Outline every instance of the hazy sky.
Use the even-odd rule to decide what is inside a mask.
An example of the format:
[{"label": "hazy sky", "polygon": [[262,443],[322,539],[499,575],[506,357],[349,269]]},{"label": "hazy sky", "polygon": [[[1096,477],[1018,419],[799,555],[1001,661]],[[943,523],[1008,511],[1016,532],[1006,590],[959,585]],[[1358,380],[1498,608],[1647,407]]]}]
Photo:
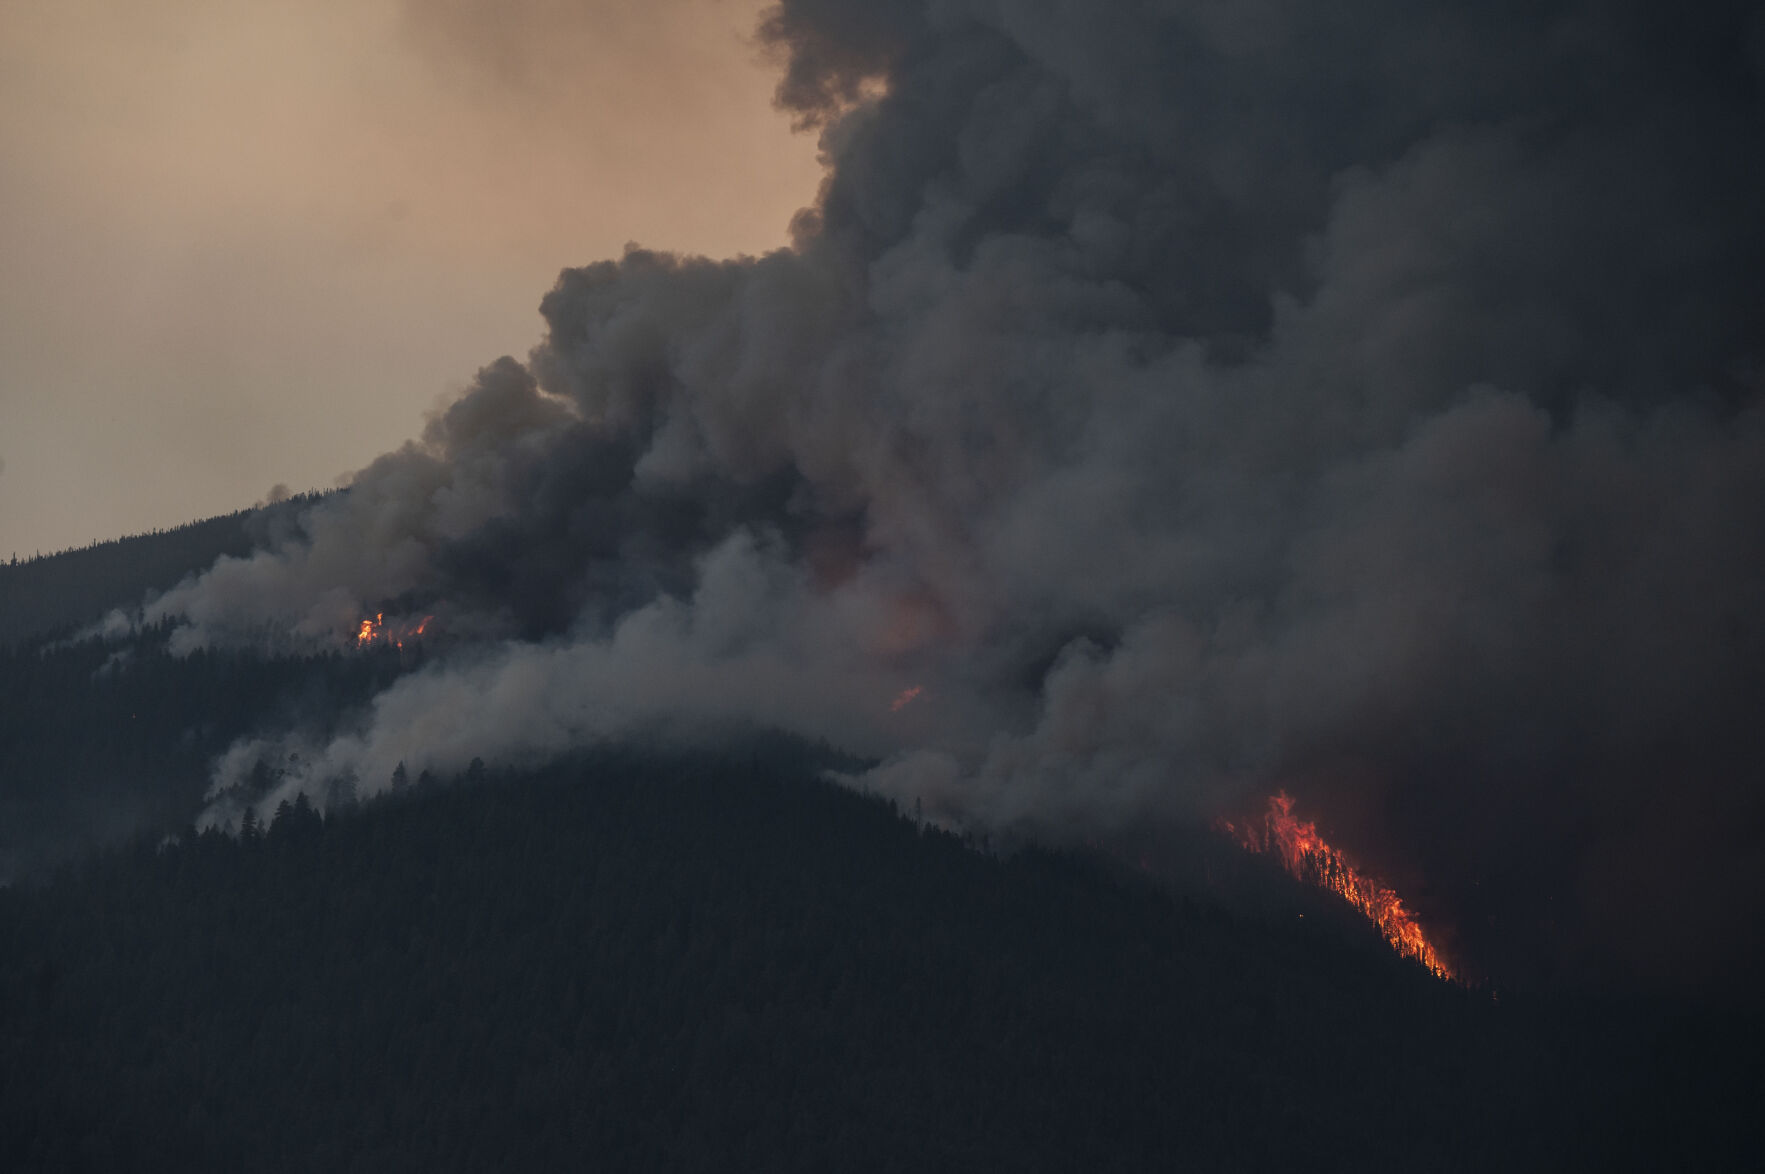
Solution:
[{"label": "hazy sky", "polygon": [[770,101],[777,74],[750,41],[758,0],[11,0],[0,8],[0,558],[46,551],[247,506],[280,481],[298,489],[328,485],[419,430],[422,411],[501,353],[525,354],[543,329],[536,306],[562,266],[619,255],[625,243],[724,256],[782,245],[792,212],[812,199],[820,174],[813,135],[794,134]]}]

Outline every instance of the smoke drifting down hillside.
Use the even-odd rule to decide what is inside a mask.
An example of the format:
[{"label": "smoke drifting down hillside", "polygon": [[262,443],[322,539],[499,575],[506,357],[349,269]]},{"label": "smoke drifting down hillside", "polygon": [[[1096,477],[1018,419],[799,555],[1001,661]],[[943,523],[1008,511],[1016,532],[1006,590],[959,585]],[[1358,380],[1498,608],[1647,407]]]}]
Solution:
[{"label": "smoke drifting down hillside", "polygon": [[281,637],[349,645],[365,616],[434,617],[451,650],[382,694],[345,739],[240,743],[216,767],[216,820],[237,815],[236,784],[263,758],[288,768],[284,790],[385,786],[395,765],[450,772],[473,759],[528,763],[609,735],[776,725],[885,760],[861,781],[948,820],[1060,840],[1095,839],[1252,812],[1277,788],[1333,821],[1332,835],[1450,927],[1469,966],[1508,976],[1599,968],[1694,978],[1756,963],[1761,905],[1765,674],[1765,285],[1765,24],[1743,4],[1256,4],[798,0],[777,7],[762,32],[786,65],[778,98],[822,137],[829,174],[786,252],[717,262],[644,250],[563,272],[540,306],[549,331],[525,362],[499,358],[413,442],[360,471],[348,492],[309,510],[301,537],[216,567],[157,600],[149,615],[184,619],[180,647]]}]

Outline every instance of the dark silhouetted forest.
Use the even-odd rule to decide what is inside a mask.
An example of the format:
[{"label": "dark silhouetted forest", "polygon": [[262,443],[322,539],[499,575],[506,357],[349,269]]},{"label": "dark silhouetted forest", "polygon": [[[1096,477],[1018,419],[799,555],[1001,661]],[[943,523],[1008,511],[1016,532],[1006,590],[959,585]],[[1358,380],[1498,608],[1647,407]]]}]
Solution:
[{"label": "dark silhouetted forest", "polygon": [[1166,897],[1093,861],[1032,850],[1002,860],[866,797],[817,781],[814,754],[781,741],[713,757],[605,751],[534,774],[419,786],[324,820],[302,804],[236,839],[212,833],[115,849],[38,886],[0,890],[0,1167],[15,1171],[82,1169],[375,1170],[1204,1170],[1733,1168],[1746,1154],[1758,1089],[1757,1030],[1660,1013],[1528,1005],[1440,983],[1388,953]]},{"label": "dark silhouetted forest", "polygon": [[279,728],[323,729],[423,659],[422,647],[272,658],[234,650],[201,650],[180,658],[166,651],[166,629],[156,627],[119,641],[83,640],[19,647],[0,644],[0,882],[139,831],[179,826],[200,809],[211,762],[236,738],[276,722]]},{"label": "dark silhouetted forest", "polygon": [[302,493],[270,506],[240,511],[145,534],[104,541],[50,555],[20,559],[15,551],[0,560],[0,646],[63,633],[95,621],[112,609],[139,609],[147,592],[165,592],[188,575],[206,568],[222,555],[243,556],[270,533],[294,524],[295,515],[323,495]]}]

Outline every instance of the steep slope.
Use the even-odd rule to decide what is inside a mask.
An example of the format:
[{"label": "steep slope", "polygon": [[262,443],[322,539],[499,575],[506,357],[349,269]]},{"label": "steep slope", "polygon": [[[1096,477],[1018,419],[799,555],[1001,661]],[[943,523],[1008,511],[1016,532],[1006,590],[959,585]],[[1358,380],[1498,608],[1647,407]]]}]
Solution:
[{"label": "steep slope", "polygon": [[324,495],[306,493],[273,505],[225,514],[150,533],[128,536],[29,559],[0,560],[0,645],[22,643],[96,621],[112,608],[138,608],[147,592],[165,591],[187,576],[207,569],[222,555],[243,556],[274,533],[285,533],[298,511]]},{"label": "steep slope", "polygon": [[123,640],[89,640],[10,649],[0,642],[0,884],[139,831],[162,830],[186,823],[200,810],[212,760],[234,739],[270,720],[322,730],[405,670],[421,663],[421,650],[374,649],[363,653],[273,657],[223,650],[202,650],[180,658],[167,652],[164,629],[150,629]]},{"label": "steep slope", "polygon": [[606,753],[533,776],[416,792],[329,819],[290,809],[267,832],[121,851],[35,891],[0,890],[0,1164],[17,1171],[116,1165],[250,1169],[1539,1169],[1675,1157],[1722,1161],[1750,1086],[1718,1083],[1695,1047],[1657,1080],[1658,1046],[1689,1037],[1648,1017],[1590,1018],[1575,1029],[1439,981],[1395,957],[1173,901],[1073,857],[1028,853],[1000,861],[864,797],[817,782],[802,750],[772,744],[719,759]]}]

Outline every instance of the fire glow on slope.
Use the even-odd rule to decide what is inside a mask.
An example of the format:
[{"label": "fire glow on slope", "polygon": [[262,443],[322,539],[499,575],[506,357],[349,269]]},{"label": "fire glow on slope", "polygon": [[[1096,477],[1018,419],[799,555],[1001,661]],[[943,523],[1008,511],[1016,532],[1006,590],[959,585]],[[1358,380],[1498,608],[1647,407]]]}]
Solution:
[{"label": "fire glow on slope", "polygon": [[889,707],[891,712],[899,712],[918,698],[923,691],[923,686],[916,685],[905,689],[896,696]]},{"label": "fire glow on slope", "polygon": [[383,623],[383,613],[379,613],[374,619],[362,619],[357,636],[357,647],[368,647],[376,641]]},{"label": "fire glow on slope", "polygon": [[1241,828],[1222,819],[1221,826],[1251,852],[1277,854],[1287,872],[1298,880],[1335,892],[1376,925],[1393,950],[1420,963],[1437,976],[1451,981],[1456,977],[1403,901],[1390,887],[1356,869],[1318,833],[1314,823],[1296,818],[1292,813],[1293,799],[1282,791],[1270,797],[1260,825],[1252,823]]},{"label": "fire glow on slope", "polygon": [[422,636],[434,616],[426,616],[413,627],[395,620],[391,629],[385,624],[384,613],[377,613],[374,618],[361,620],[356,637],[356,647],[365,649],[382,640],[398,648],[403,649],[405,639]]}]

